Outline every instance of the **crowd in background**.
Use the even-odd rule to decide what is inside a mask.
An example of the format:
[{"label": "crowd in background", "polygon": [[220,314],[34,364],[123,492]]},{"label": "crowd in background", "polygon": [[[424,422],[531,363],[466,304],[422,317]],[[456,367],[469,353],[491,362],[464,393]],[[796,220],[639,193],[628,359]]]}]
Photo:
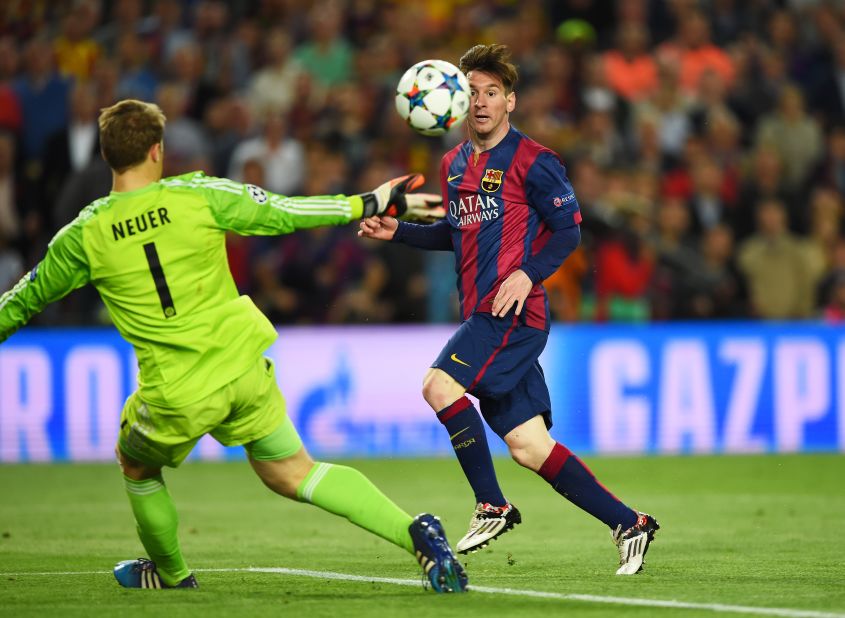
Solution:
[{"label": "crowd in background", "polygon": [[[546,283],[554,318],[561,320],[637,321],[717,318],[845,320],[845,236],[842,229],[845,188],[845,10],[842,2],[751,0],[428,0],[420,2],[264,0],[6,0],[0,8],[0,290],[5,290],[40,259],[50,238],[88,203],[109,192],[112,176],[97,152],[97,110],[125,97],[158,102],[167,117],[165,176],[197,170],[256,184],[281,194],[350,194],[370,190],[386,179],[412,170],[426,173],[428,191],[438,192],[439,157],[464,137],[463,127],[440,139],[414,135],[394,110],[394,90],[402,71],[417,61],[436,57],[454,62],[476,42],[509,44],[520,72],[513,125],[562,155],[584,215],[582,245]],[[237,284],[277,323],[437,322],[457,319],[453,255],[360,240],[350,226],[302,231],[284,237],[228,239],[230,262]],[[79,290],[38,318],[41,324],[93,324],[105,319],[95,291]]]}]

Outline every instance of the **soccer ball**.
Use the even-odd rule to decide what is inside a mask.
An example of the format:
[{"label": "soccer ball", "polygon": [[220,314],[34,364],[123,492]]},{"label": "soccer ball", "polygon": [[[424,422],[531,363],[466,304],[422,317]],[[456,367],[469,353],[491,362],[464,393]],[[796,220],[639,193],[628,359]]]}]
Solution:
[{"label": "soccer ball", "polygon": [[398,113],[415,131],[428,136],[438,136],[459,125],[465,118],[469,109],[469,85],[466,77],[454,64],[441,60],[425,60],[414,65],[403,74],[397,86],[395,102]]}]

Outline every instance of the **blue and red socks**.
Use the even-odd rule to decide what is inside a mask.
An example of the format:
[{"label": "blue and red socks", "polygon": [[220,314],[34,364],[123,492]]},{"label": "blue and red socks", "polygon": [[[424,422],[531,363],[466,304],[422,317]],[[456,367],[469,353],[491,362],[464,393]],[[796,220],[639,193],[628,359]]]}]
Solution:
[{"label": "blue and red socks", "polygon": [[502,493],[496,477],[483,423],[477,410],[467,397],[463,396],[437,413],[438,420],[445,426],[449,433],[451,442],[463,471],[475,494],[476,501],[483,504],[488,503],[494,506],[504,506],[507,502]]},{"label": "blue and red socks", "polygon": [[624,531],[637,523],[638,513],[624,504],[604,487],[580,459],[560,443],[556,443],[548,457],[538,472],[554,489],[572,503],[600,520],[614,530],[620,525]]}]

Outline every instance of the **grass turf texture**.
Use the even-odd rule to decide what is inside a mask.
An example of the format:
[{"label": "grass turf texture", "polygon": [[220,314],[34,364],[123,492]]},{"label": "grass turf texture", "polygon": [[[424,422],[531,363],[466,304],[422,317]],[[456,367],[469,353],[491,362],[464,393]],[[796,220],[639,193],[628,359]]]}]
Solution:
[{"label": "grass turf texture", "polygon": [[[845,521],[845,457],[833,455],[776,456],[661,458],[586,458],[598,478],[630,504],[655,514],[663,527],[648,553],[645,571],[636,577],[615,577],[617,556],[606,528],[559,497],[542,480],[505,459],[495,462],[506,494],[521,510],[525,522],[483,551],[464,558],[473,585],[545,591],[823,611],[845,613],[842,527]],[[346,616],[511,616],[557,614],[596,616],[713,616],[711,611],[610,605],[569,600],[514,597],[495,594],[437,595],[419,588],[381,583],[337,581],[266,573],[199,573],[200,591],[141,591],[120,589],[110,574],[38,576],[24,573],[63,571],[109,571],[117,560],[143,556],[117,467],[109,465],[0,465],[0,616],[113,616],[127,612],[175,616]],[[245,462],[228,463],[189,463],[165,476],[180,513],[182,546],[191,568],[282,567],[408,579],[420,576],[410,555],[316,508],[275,497],[258,482]],[[440,514],[453,544],[465,531],[474,503],[455,461],[434,459],[352,461],[411,514],[426,510]]]}]

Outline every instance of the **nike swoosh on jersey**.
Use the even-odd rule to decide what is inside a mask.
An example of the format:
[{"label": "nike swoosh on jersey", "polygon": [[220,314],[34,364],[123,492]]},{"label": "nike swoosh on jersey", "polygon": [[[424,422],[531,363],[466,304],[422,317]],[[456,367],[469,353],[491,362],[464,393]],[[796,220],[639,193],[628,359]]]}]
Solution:
[{"label": "nike swoosh on jersey", "polygon": [[470,367],[471,365],[461,360],[457,357],[455,353],[453,353],[450,358],[455,362],[456,362],[465,366]]},{"label": "nike swoosh on jersey", "polygon": [[465,428],[461,430],[450,436],[450,440],[454,439],[456,437],[469,429],[469,427],[465,427]]},{"label": "nike swoosh on jersey", "polygon": [[456,179],[460,178],[463,175],[461,174],[457,174],[459,175],[449,176],[448,175],[447,182],[451,182]]}]

